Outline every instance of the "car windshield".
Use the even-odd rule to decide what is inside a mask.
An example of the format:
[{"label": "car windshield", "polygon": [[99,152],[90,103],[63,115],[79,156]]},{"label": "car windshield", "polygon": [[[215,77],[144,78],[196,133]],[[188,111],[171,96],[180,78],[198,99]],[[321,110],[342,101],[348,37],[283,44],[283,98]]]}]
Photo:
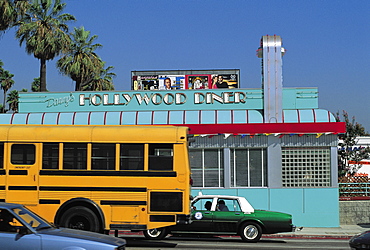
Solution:
[{"label": "car windshield", "polygon": [[49,223],[29,210],[23,207],[21,208],[14,208],[12,209],[14,213],[20,217],[23,221],[36,230],[37,230],[54,227]]}]

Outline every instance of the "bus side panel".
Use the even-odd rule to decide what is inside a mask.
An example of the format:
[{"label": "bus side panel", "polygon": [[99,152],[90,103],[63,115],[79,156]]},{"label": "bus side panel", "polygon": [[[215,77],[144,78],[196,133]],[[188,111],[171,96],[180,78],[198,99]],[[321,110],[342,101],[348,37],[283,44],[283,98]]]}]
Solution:
[{"label": "bus side panel", "polygon": [[174,156],[174,162],[178,164],[175,164],[174,169],[177,173],[177,181],[176,185],[183,190],[184,190],[184,198],[183,196],[184,208],[186,210],[182,211],[186,214],[190,214],[190,190],[191,188],[190,183],[191,173],[189,160],[188,155],[188,149],[187,144],[174,144],[174,148],[175,152],[182,152],[180,153],[175,153]]},{"label": "bus side panel", "polygon": [[125,224],[132,223],[138,223],[140,222],[139,218],[140,219],[139,213],[140,209],[139,207],[119,206],[113,206],[115,207],[111,207],[111,217],[112,223],[121,223]]},{"label": "bus side panel", "polygon": [[6,170],[2,169],[0,169],[0,201],[4,202],[6,198],[6,193],[5,189],[6,183]]},{"label": "bus side panel", "polygon": [[56,214],[57,211],[61,205],[59,204],[44,204],[34,207],[26,206],[34,212],[40,215],[42,215],[43,218],[49,222],[54,223],[55,223],[54,218]]}]

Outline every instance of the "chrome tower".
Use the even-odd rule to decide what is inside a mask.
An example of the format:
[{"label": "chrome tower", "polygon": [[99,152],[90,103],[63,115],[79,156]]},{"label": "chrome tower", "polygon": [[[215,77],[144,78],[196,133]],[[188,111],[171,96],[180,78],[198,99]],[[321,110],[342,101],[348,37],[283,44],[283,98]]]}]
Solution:
[{"label": "chrome tower", "polygon": [[267,36],[262,36],[260,48],[257,51],[257,56],[262,59],[262,85],[264,97],[264,123],[281,123],[283,118],[282,95],[282,57],[286,51],[282,46],[282,40],[280,36]]}]

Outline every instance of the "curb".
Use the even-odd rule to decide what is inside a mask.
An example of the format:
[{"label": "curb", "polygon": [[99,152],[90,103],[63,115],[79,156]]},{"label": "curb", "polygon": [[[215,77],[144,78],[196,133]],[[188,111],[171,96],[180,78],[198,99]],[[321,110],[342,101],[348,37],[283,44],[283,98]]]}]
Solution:
[{"label": "curb", "polygon": [[[265,238],[266,239],[281,239],[285,238],[294,239],[330,239],[347,240],[351,239],[354,235],[342,235],[344,234],[338,235],[329,235],[331,234],[324,235],[320,235],[300,234],[263,234],[261,238],[261,239]],[[119,233],[118,237],[124,237],[125,235],[136,236],[142,236],[144,237],[142,233],[140,232],[127,232],[123,233]],[[239,236],[237,235],[217,235],[218,237],[227,238],[232,238],[236,237],[239,238]],[[110,233],[111,236],[114,236],[114,233]]]},{"label": "curb", "polygon": [[283,235],[285,234],[277,234],[275,235],[271,234],[269,235],[262,235],[262,238],[287,238],[306,239],[333,239],[344,240],[348,240],[352,238],[354,236],[352,235],[303,235],[289,234]]}]

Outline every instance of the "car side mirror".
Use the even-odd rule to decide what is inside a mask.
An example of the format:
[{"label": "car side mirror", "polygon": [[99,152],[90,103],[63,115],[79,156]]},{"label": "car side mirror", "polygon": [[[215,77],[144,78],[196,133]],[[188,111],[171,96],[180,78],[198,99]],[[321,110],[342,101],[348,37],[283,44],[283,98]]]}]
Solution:
[{"label": "car side mirror", "polygon": [[24,227],[20,227],[18,231],[19,234],[24,235],[29,234],[29,232],[28,228]]}]

